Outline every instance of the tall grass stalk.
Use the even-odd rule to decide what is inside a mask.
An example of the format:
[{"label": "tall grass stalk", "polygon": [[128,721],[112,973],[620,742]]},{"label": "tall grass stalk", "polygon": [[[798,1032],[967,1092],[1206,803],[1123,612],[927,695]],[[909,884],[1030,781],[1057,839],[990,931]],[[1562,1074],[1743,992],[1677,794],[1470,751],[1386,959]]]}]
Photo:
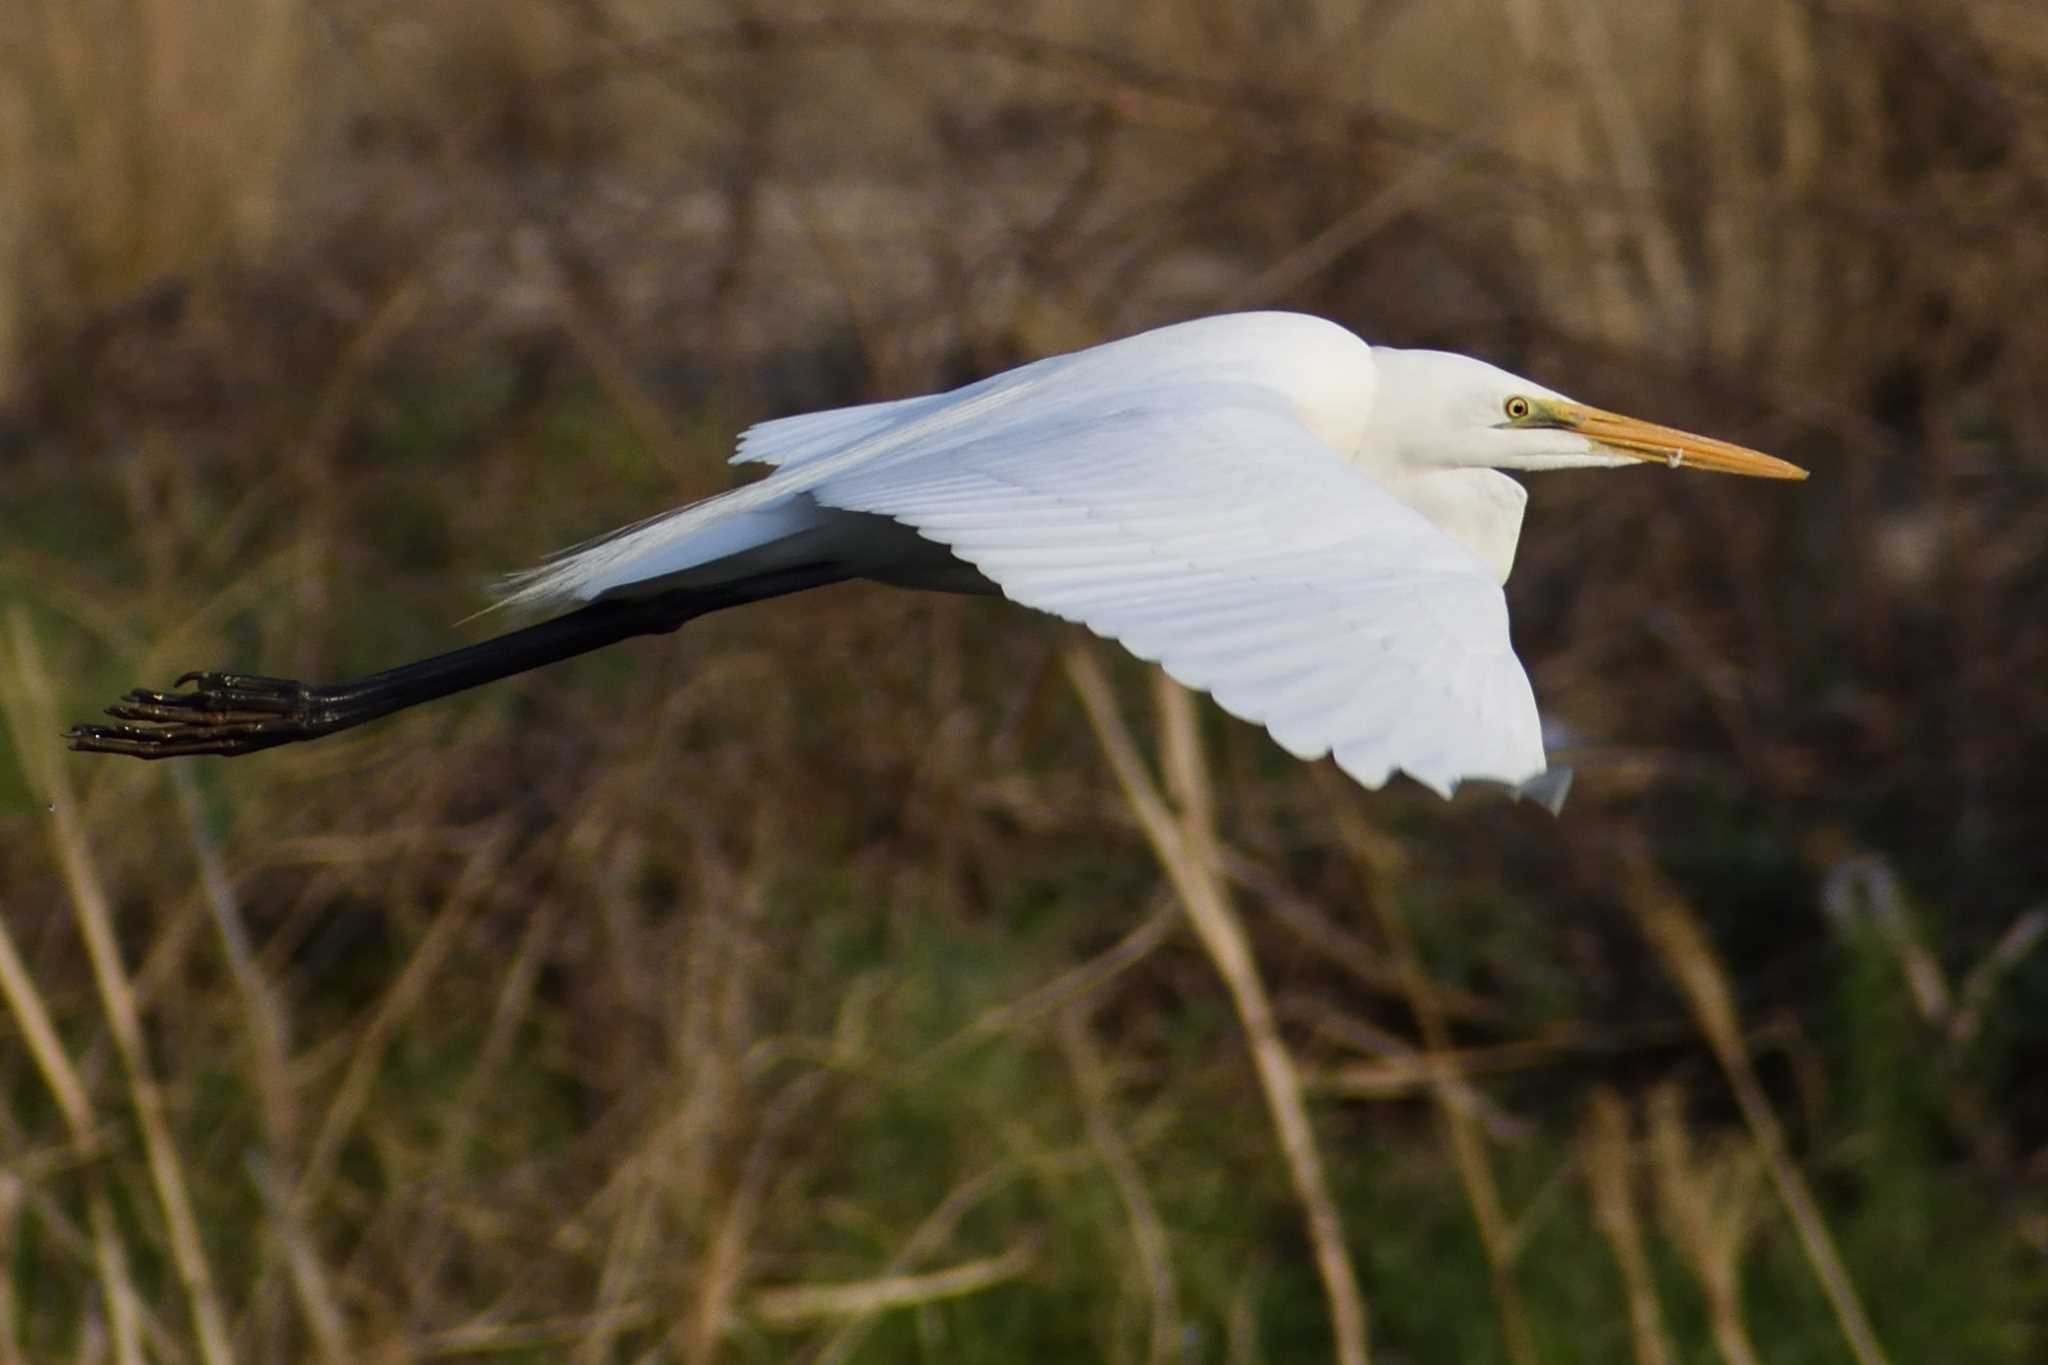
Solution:
[{"label": "tall grass stalk", "polygon": [[1514,1270],[1516,1245],[1464,1077],[1458,1067],[1446,1013],[1396,902],[1396,876],[1401,860],[1397,847],[1367,826],[1350,792],[1337,789],[1337,778],[1325,769],[1318,774],[1322,790],[1329,796],[1334,823],[1358,873],[1368,903],[1395,960],[1423,1042],[1422,1060],[1489,1267],[1494,1301],[1509,1358],[1518,1365],[1534,1365],[1538,1358]]},{"label": "tall grass stalk", "polygon": [[[129,972],[123,962],[109,904],[92,855],[76,797],[54,741],[57,711],[49,677],[43,666],[26,613],[17,607],[7,615],[12,651],[5,664],[12,683],[7,711],[18,752],[25,756],[51,814],[50,835],[80,933],[90,959],[102,1015],[115,1043],[142,1138],[148,1171],[169,1238],[171,1257],[181,1283],[201,1358],[205,1365],[232,1365],[235,1357],[191,1198],[188,1181],[145,1044],[141,1013]],[[117,1265],[104,1268],[119,1301],[121,1276]],[[72,1092],[70,1106],[79,1102],[74,1086],[61,1087]]]},{"label": "tall grass stalk", "polygon": [[1808,1184],[1791,1155],[1782,1128],[1756,1074],[1727,977],[1689,906],[1661,877],[1647,858],[1638,853],[1627,862],[1627,900],[1647,939],[1661,955],[1706,1036],[1761,1154],[1772,1182],[1798,1234],[1804,1253],[1836,1316],[1846,1343],[1860,1365],[1887,1365],[1887,1357]]},{"label": "tall grass stalk", "polygon": [[1281,1036],[1245,932],[1230,904],[1213,835],[1213,794],[1195,726],[1192,698],[1162,674],[1156,680],[1165,769],[1177,806],[1168,807],[1121,718],[1107,677],[1093,653],[1077,645],[1065,655],[1066,670],[1131,811],[1176,890],[1198,936],[1230,992],[1305,1219],[1329,1308],[1336,1356],[1345,1365],[1368,1365],[1366,1304],[1359,1291],[1336,1202],[1331,1195],[1305,1105],[1296,1066]]}]

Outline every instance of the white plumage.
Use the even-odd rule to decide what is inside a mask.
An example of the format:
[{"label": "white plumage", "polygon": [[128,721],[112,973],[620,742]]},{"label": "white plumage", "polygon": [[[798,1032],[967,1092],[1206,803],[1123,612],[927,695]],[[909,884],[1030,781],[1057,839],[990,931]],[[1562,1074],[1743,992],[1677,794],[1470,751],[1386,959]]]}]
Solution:
[{"label": "white plumage", "polygon": [[194,692],[132,691],[111,713],[127,724],[75,728],[77,747],[149,757],[246,752],[332,733],[412,705],[720,609],[853,575],[920,589],[1000,593],[1118,641],[1309,759],[1327,754],[1368,788],[1402,770],[1446,797],[1464,780],[1497,781],[1556,808],[1569,773],[1548,769],[1529,681],[1512,651],[1502,587],[1513,561],[1526,495],[1501,469],[1544,470],[1650,461],[1782,478],[1805,477],[1796,467],[1739,447],[1587,407],[1479,361],[1449,353],[1373,348],[1336,324],[1296,314],[1255,313],[1197,320],[1040,361],[948,393],[767,421],[744,434],[735,459],[771,467],[761,480],[613,533],[509,581],[503,605],[578,609],[492,641],[336,686],[232,673],[189,674]]},{"label": "white plumage", "polygon": [[[1462,779],[1487,779],[1519,787],[1547,770],[1537,712],[1527,677],[1512,651],[1501,586],[1520,520],[1520,486],[1485,469],[1401,470],[1392,444],[1372,442],[1377,373],[1373,349],[1337,325],[1297,314],[1251,314],[1199,320],[1025,366],[951,393],[769,421],[744,435],[736,459],[775,467],[762,481],[672,512],[564,556],[512,583],[509,604],[551,606],[711,581],[830,553],[865,575],[913,586],[960,586],[958,559],[1019,603],[1089,626],[1267,731],[1297,757],[1333,756],[1346,773],[1372,788],[1400,769],[1446,797]],[[1499,479],[1490,543],[1476,552],[1398,496],[1431,471]],[[1555,395],[1463,357],[1441,357],[1530,399]],[[1492,430],[1504,419],[1491,391],[1470,406],[1474,429]],[[923,553],[873,518],[906,525],[950,554]],[[1622,463],[1570,441],[1579,463]]]}]

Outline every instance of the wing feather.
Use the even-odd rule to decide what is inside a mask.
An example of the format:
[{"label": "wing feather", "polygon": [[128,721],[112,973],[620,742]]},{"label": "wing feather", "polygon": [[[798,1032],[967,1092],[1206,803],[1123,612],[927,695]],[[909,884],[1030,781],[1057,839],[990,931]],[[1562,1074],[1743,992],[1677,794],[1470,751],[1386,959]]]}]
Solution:
[{"label": "wing feather", "polygon": [[742,434],[732,463],[760,463],[777,467],[798,465],[862,442],[931,408],[944,395],[881,402],[795,415],[756,423]]},{"label": "wing feather", "polygon": [[1308,758],[1330,753],[1353,778],[1377,786],[1397,767],[1444,794],[1469,777],[1520,785],[1546,769],[1533,695],[1509,644],[1506,606],[1498,586],[1470,553],[1319,442],[1280,395],[1265,387],[1208,382],[1155,386],[1141,400],[1067,401],[1043,415],[1027,400],[1000,411],[1000,430],[950,429],[919,451],[837,471],[809,489],[822,506],[892,517],[947,546],[1021,603],[1083,624],[1214,697],[1226,710],[1266,727],[1289,751]]}]

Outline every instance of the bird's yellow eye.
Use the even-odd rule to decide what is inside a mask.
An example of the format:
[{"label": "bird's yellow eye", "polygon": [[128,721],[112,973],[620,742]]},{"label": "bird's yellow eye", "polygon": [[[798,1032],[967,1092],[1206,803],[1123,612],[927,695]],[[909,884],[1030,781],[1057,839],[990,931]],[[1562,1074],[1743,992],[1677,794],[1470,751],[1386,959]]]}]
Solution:
[{"label": "bird's yellow eye", "polygon": [[1507,399],[1504,405],[1505,415],[1512,421],[1520,421],[1529,417],[1533,410],[1530,400],[1521,396],[1514,396]]}]

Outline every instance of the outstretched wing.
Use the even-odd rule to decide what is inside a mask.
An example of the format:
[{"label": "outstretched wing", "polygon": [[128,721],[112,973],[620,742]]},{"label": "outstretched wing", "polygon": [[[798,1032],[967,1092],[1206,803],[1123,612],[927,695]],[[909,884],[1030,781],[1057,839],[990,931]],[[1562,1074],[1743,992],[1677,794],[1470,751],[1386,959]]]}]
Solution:
[{"label": "outstretched wing", "polygon": [[1520,786],[1546,771],[1538,718],[1527,677],[1511,650],[1505,601],[1497,584],[1469,552],[1323,445],[1269,386],[1208,381],[1151,385],[1140,398],[1108,390],[1083,402],[1017,403],[992,427],[957,426],[892,457],[833,469],[806,489],[821,506],[890,516],[943,544],[1025,605],[1087,625],[1267,731],[1303,759],[1330,753],[1352,778],[1375,788],[1399,768],[1446,796],[1461,779],[1482,778]]},{"label": "outstretched wing", "polygon": [[1356,394],[1364,343],[1326,321],[1262,313],[1198,320],[1023,367],[950,393],[765,423],[745,437],[739,458],[775,467],[762,480],[605,537],[508,582],[507,604],[530,606],[597,600],[727,564],[742,572],[777,545],[872,528],[868,517],[833,520],[835,510],[893,518],[949,549],[1019,602],[1088,625],[1254,722],[1302,758],[1332,753],[1343,770],[1372,787],[1400,768],[1445,795],[1462,779],[1499,780],[1555,807],[1567,773],[1546,768],[1533,695],[1510,646],[1505,602],[1496,581],[1469,551],[1341,458],[1306,427],[1290,395]]}]

